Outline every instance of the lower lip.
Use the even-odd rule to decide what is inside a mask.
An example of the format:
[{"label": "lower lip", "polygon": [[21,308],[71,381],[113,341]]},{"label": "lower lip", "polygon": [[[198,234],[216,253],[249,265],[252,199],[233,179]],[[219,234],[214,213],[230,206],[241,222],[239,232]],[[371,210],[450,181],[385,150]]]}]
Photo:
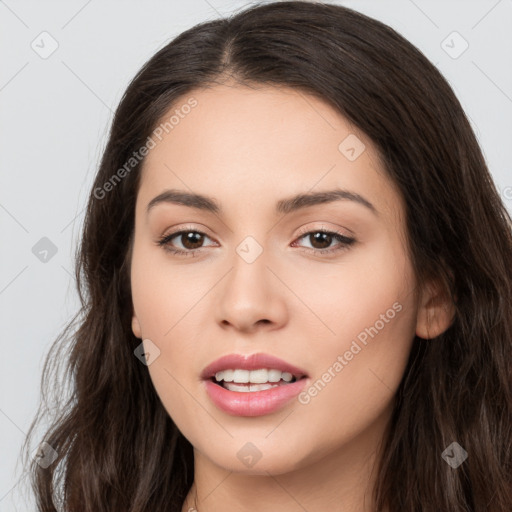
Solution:
[{"label": "lower lip", "polygon": [[207,393],[216,406],[226,413],[238,416],[259,416],[272,413],[280,409],[298,395],[305,386],[308,379],[302,378],[293,383],[282,385],[261,391],[249,392],[242,392],[230,391],[208,379],[204,381]]}]

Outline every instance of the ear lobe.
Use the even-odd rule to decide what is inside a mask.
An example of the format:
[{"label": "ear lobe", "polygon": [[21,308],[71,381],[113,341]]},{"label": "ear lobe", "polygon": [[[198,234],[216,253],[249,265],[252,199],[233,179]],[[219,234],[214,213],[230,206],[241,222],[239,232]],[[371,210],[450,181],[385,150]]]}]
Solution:
[{"label": "ear lobe", "polygon": [[417,316],[416,332],[416,336],[423,339],[431,339],[435,338],[447,330],[453,322],[455,314],[455,305],[452,301],[449,294],[445,288],[439,281],[431,281],[425,286],[420,295],[420,299]]},{"label": "ear lobe", "polygon": [[137,338],[141,339],[142,337],[140,324],[135,314],[136,313],[133,313],[132,320],[132,329],[133,333]]}]

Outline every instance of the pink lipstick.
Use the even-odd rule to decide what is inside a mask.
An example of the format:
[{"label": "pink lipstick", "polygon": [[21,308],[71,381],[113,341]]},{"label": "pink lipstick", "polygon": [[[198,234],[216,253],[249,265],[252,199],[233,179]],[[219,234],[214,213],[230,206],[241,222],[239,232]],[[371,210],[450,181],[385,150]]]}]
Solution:
[{"label": "pink lipstick", "polygon": [[247,356],[233,354],[222,357],[206,367],[201,374],[207,394],[216,406],[226,413],[238,416],[259,416],[272,413],[282,408],[300,393],[308,381],[308,374],[302,369],[274,356],[260,353]]}]

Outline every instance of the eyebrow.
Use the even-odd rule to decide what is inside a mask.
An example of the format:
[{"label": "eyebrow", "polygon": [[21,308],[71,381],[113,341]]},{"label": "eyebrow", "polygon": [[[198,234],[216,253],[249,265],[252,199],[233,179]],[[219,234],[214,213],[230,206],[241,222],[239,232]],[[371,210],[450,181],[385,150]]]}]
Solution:
[{"label": "eyebrow", "polygon": [[[287,214],[308,207],[316,205],[329,203],[342,200],[355,202],[365,207],[377,215],[379,214],[373,204],[357,193],[341,189],[335,189],[326,191],[302,193],[285,199],[279,200],[276,204],[276,213]],[[187,192],[175,189],[167,189],[151,200],[146,207],[146,213],[149,214],[150,210],[159,204],[164,203],[168,203],[182,205],[204,211],[210,212],[217,215],[222,215],[223,209],[215,199],[211,197],[195,193]]]}]

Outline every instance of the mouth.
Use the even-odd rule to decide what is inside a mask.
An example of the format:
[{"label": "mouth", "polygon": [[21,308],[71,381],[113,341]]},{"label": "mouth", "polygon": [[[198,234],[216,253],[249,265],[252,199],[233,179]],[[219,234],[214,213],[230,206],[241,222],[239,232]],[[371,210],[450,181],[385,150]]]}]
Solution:
[{"label": "mouth", "polygon": [[259,353],[246,356],[235,354],[224,356],[207,366],[201,374],[206,394],[214,405],[223,412],[233,416],[246,417],[263,416],[277,412],[292,402],[308,383],[309,377],[305,371],[283,360],[271,355]]}]

